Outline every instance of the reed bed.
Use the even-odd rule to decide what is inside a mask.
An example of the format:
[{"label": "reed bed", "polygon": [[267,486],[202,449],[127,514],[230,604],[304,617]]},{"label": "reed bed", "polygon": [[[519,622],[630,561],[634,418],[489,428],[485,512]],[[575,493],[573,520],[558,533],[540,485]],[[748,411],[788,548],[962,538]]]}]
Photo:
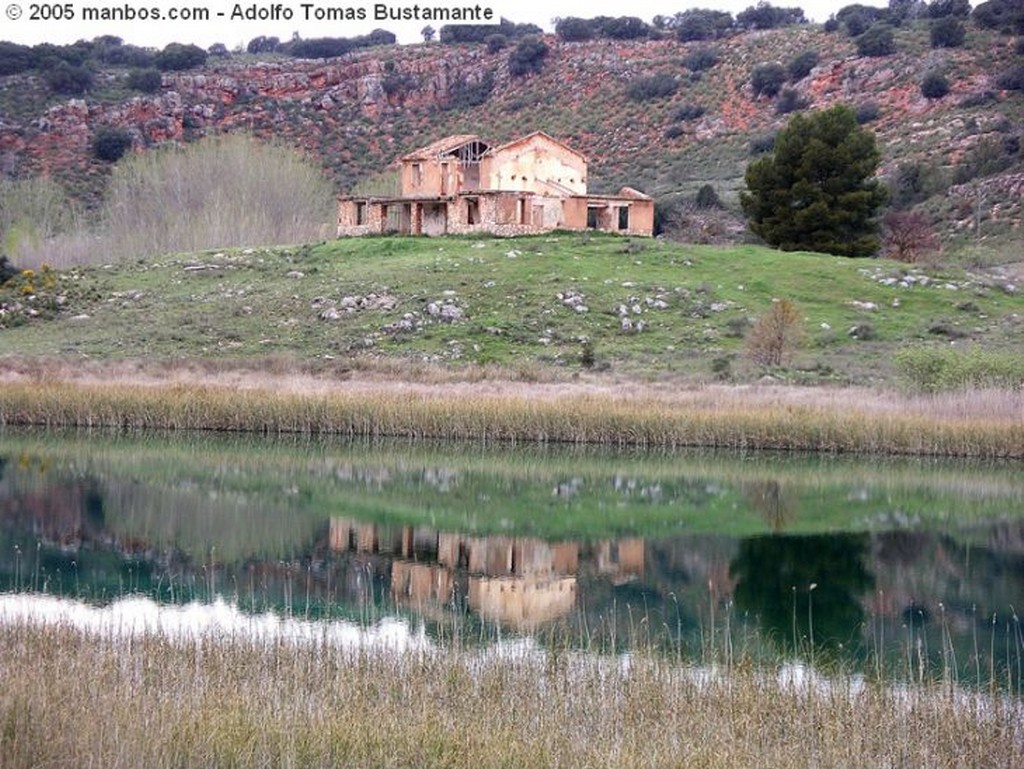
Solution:
[{"label": "reed bed", "polygon": [[1024,417],[1008,417],[994,408],[990,416],[947,407],[930,412],[920,407],[859,406],[855,399],[814,402],[775,401],[735,395],[691,401],[651,395],[624,396],[617,392],[566,391],[538,398],[527,389],[480,393],[464,388],[336,388],[305,392],[177,384],[166,386],[12,382],[0,384],[0,425],[126,429],[203,430],[280,434],[288,433],[374,437],[397,437],[494,442],[544,442],[661,448],[698,447],[997,458],[1024,458]]},{"label": "reed bed", "polygon": [[23,620],[0,627],[0,766],[10,769],[44,766],[161,767],[199,766],[506,767],[862,767],[866,766],[981,767],[1024,766],[1024,731],[1020,700],[985,694],[968,694],[943,685],[904,686],[862,682],[843,674],[827,679],[766,674],[740,664],[723,673],[642,651],[627,658],[574,654],[567,649],[498,653],[458,645],[399,653],[385,649],[201,634],[175,639],[154,632],[127,637],[114,631],[83,631],[67,624],[43,625]]}]

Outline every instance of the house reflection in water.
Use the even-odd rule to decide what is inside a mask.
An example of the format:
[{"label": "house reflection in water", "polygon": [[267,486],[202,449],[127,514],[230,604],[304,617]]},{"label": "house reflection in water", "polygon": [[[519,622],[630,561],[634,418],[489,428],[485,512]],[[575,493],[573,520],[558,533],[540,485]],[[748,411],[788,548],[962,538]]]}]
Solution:
[{"label": "house reflection in water", "polygon": [[582,556],[584,568],[619,585],[643,576],[645,543],[642,539],[603,541],[583,548],[576,540],[552,543],[537,538],[502,536],[477,537],[414,527],[383,527],[343,518],[330,519],[330,548],[337,552],[391,554],[391,592],[396,604],[429,614],[465,607],[483,618],[517,630],[532,629],[568,614],[575,605]]}]

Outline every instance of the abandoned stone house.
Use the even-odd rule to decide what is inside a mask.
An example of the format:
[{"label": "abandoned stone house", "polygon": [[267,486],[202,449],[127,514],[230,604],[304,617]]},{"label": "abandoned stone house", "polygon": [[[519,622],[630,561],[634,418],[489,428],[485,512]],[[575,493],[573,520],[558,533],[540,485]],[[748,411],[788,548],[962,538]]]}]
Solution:
[{"label": "abandoned stone house", "polygon": [[616,195],[587,194],[587,160],[581,153],[540,131],[494,147],[472,134],[452,135],[401,157],[401,194],[397,197],[340,196],[338,200],[337,236],[347,236],[389,233],[435,235],[486,232],[503,236],[544,233],[555,229],[576,230],[592,229],[623,234],[649,236],[653,234],[654,206],[653,198],[626,186]]}]

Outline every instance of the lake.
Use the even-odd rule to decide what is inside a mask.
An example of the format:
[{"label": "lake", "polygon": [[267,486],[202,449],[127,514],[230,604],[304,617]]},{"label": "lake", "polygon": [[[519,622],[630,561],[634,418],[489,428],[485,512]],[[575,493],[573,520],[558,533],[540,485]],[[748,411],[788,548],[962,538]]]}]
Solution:
[{"label": "lake", "polygon": [[226,611],[254,631],[269,617],[300,621],[305,628],[353,628],[365,638],[488,645],[513,639],[621,654],[640,644],[701,663],[746,659],[769,665],[798,658],[872,674],[916,678],[949,676],[968,685],[995,686],[1018,694],[1024,682],[1024,636],[1016,613],[1024,604],[1024,473],[1019,463],[753,453],[613,451],[599,449],[266,438],[247,436],[5,431],[0,434],[0,609],[27,615],[126,608],[186,623]]}]

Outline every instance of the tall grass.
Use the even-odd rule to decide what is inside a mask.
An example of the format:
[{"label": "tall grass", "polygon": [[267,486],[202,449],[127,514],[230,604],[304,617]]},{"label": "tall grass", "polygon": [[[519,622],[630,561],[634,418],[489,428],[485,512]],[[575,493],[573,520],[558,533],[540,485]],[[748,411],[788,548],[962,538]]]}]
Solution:
[{"label": "tall grass", "polygon": [[55,266],[105,263],[170,253],[239,246],[259,246],[317,241],[332,232],[330,225],[335,217],[333,187],[323,174],[294,150],[241,135],[227,135],[184,146],[170,145],[122,160],[114,168],[104,204],[95,227],[80,226],[57,237],[40,240],[23,254],[26,266],[45,261]]},{"label": "tall grass", "polygon": [[175,766],[546,767],[708,767],[1019,766],[1024,760],[1024,737],[1019,700],[956,692],[940,685],[906,686],[866,683],[842,673],[826,681],[787,667],[787,675],[767,675],[737,661],[729,670],[693,667],[654,652],[637,651],[627,658],[577,654],[556,644],[542,653],[510,647],[489,653],[462,645],[398,653],[384,649],[342,647],[322,640],[304,644],[229,635],[200,634],[176,640],[154,632],[124,638],[112,631],[84,632],[62,623],[45,627],[21,620],[0,627],[0,765],[12,769],[40,766],[167,767]]},{"label": "tall grass", "polygon": [[36,266],[35,256],[47,241],[74,228],[76,217],[72,207],[60,185],[47,177],[19,180],[0,179],[0,253],[8,255],[18,267]]},{"label": "tall grass", "polygon": [[732,398],[695,404],[647,395],[625,397],[611,393],[569,392],[541,399],[530,394],[427,391],[412,388],[328,390],[313,393],[182,385],[140,386],[9,383],[0,386],[0,424],[138,429],[188,429],[267,433],[336,434],[349,436],[426,438],[452,440],[593,444],[647,447],[698,447],[981,457],[1024,457],[1024,420],[993,415],[934,413],[892,409],[864,409],[841,401],[830,407],[813,404],[758,402]]}]

